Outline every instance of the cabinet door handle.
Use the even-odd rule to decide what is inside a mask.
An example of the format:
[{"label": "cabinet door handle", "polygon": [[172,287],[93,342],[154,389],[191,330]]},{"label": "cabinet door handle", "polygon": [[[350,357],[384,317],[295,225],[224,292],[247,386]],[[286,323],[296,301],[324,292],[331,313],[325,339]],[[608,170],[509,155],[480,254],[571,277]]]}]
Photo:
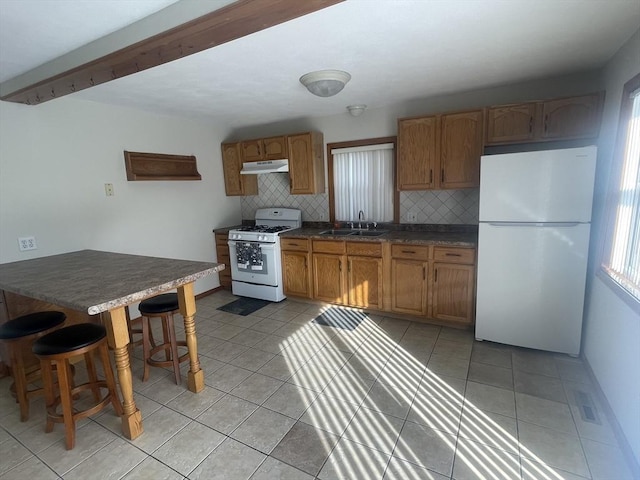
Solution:
[{"label": "cabinet door handle", "polygon": [[448,256],[461,257],[461,254],[457,253],[447,253],[444,255]]},{"label": "cabinet door handle", "polygon": [[548,129],[548,114],[546,114],[544,120],[544,132],[547,133]]},{"label": "cabinet door handle", "polygon": [[427,267],[423,266],[423,280],[426,280],[426,268]]},{"label": "cabinet door handle", "polygon": [[341,273],[342,269],[342,261],[339,261],[339,270]]},{"label": "cabinet door handle", "polygon": [[434,283],[437,283],[437,278],[438,274],[437,276],[438,271],[436,268],[434,271]]},{"label": "cabinet door handle", "polygon": [[296,243],[289,243],[290,246],[300,246]]},{"label": "cabinet door handle", "polygon": [[530,116],[529,127],[529,132],[530,134],[533,130],[533,116]]},{"label": "cabinet door handle", "polygon": [[307,262],[307,258],[305,258],[304,261],[304,265],[305,269],[308,267]]},{"label": "cabinet door handle", "polygon": [[429,183],[433,183],[433,171],[431,168],[430,171]]},{"label": "cabinet door handle", "polygon": [[445,181],[445,173],[444,169],[445,168],[441,169],[441,183],[444,183]]},{"label": "cabinet door handle", "polygon": [[409,254],[413,254],[417,253],[415,251],[407,250],[402,250],[402,253]]}]

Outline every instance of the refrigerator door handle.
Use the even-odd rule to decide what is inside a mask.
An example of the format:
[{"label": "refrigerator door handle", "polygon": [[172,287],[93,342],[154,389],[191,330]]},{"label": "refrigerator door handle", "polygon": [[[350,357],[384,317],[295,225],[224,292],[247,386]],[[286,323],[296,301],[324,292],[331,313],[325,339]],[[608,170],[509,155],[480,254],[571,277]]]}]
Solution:
[{"label": "refrigerator door handle", "polygon": [[532,227],[563,228],[574,227],[580,225],[582,222],[547,222],[543,223],[533,222],[487,222],[489,226],[500,227]]}]

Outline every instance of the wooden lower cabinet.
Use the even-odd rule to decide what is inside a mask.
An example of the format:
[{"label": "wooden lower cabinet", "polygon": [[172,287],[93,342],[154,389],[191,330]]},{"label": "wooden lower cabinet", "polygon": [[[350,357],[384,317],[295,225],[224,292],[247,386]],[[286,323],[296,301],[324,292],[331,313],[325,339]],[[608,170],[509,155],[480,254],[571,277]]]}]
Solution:
[{"label": "wooden lower cabinet", "polygon": [[467,325],[473,324],[474,318],[475,278],[476,274],[475,263],[475,249],[467,248],[436,246],[433,251],[433,259],[431,279],[431,318]]},{"label": "wooden lower cabinet", "polygon": [[215,233],[215,237],[217,258],[217,262],[225,264],[225,269],[218,272],[219,276],[220,285],[224,288],[230,289],[232,280],[231,277],[231,269],[228,242],[228,232],[222,233]]},{"label": "wooden lower cabinet", "polygon": [[443,263],[433,263],[432,301],[432,317],[436,319],[452,321],[468,324],[473,324],[475,269],[474,265],[466,265]]},{"label": "wooden lower cabinet", "polygon": [[313,253],[313,268],[314,298],[320,300],[332,303],[342,304],[346,303],[344,292],[345,292],[345,272],[346,268],[342,268],[345,261],[344,255],[329,254],[321,253]]},{"label": "wooden lower cabinet", "polygon": [[292,251],[282,251],[283,286],[284,294],[298,297],[311,298],[311,283],[309,265],[309,258],[310,254],[308,252]]},{"label": "wooden lower cabinet", "polygon": [[285,295],[313,299],[329,303],[410,315],[424,319],[430,318],[457,325],[472,325],[474,321],[475,279],[475,248],[402,243],[382,246],[382,243],[332,240],[286,239],[282,240],[282,256],[284,289]]},{"label": "wooden lower cabinet", "polygon": [[311,266],[309,248],[309,240],[305,238],[298,238],[292,239],[286,238],[281,240],[283,280],[283,290],[285,295],[307,298],[312,298]]},{"label": "wooden lower cabinet", "polygon": [[383,305],[382,284],[382,259],[378,258],[356,257],[348,257],[348,304],[355,307],[381,309]]},{"label": "wooden lower cabinet", "polygon": [[391,284],[392,292],[391,296],[392,302],[391,309],[396,312],[422,316],[426,315],[427,309],[427,283],[426,279],[427,269],[427,262],[418,260],[402,259],[393,258],[391,261],[391,269],[392,275]]}]

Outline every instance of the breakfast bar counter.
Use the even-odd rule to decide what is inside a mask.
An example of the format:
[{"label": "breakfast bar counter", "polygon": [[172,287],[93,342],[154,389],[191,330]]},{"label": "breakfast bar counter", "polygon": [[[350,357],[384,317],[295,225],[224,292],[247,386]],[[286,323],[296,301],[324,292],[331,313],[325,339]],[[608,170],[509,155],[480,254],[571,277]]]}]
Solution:
[{"label": "breakfast bar counter", "polygon": [[190,367],[188,374],[188,389],[199,393],[204,387],[204,374],[199,364],[195,329],[195,299],[192,286],[197,279],[224,269],[224,264],[142,256],[90,250],[74,252],[3,264],[0,264],[0,289],[93,315],[100,314],[107,330],[109,345],[113,350],[123,401],[124,414],[122,418],[123,433],[130,439],[138,437],[143,431],[141,414],[135,405],[128,349],[129,337],[125,308],[129,305],[177,288],[180,312],[184,319],[185,333],[189,351]]}]

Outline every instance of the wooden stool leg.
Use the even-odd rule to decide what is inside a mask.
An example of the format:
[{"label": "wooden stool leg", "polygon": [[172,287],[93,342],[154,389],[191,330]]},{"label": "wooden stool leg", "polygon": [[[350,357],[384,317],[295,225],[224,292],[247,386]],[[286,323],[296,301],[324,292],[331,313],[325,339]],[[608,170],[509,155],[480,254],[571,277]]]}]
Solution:
[{"label": "wooden stool leg", "polygon": [[151,348],[150,343],[150,329],[149,318],[143,315],[142,318],[143,346],[143,372],[142,381],[144,382],[148,379],[149,373],[149,366],[147,362]]},{"label": "wooden stool leg", "polygon": [[[181,381],[179,359],[177,341],[175,333],[174,322],[174,318],[172,314],[166,317],[166,325],[168,332],[171,351],[171,358],[173,365],[174,372],[176,384],[180,385]],[[163,321],[163,326],[165,323]]]},{"label": "wooden stool leg", "polygon": [[[47,412],[54,407],[55,399],[54,383],[53,378],[52,366],[50,362],[46,360],[40,360],[45,400]],[[45,430],[46,433],[50,433],[53,429],[54,423],[49,415],[47,415]]]},{"label": "wooden stool leg", "polygon": [[110,360],[106,343],[99,348],[99,352],[102,362],[105,375],[105,379],[113,407],[118,416],[123,416],[123,407],[117,392],[114,374],[111,368]]},{"label": "wooden stool leg", "polygon": [[[168,319],[170,316],[166,314],[161,316],[161,322],[163,334],[163,343],[166,344],[171,342],[171,331],[168,327]],[[165,349],[165,360],[170,362],[171,358],[171,353],[169,349]]]},{"label": "wooden stool leg", "polygon": [[89,381],[91,384],[91,388],[95,402],[99,402],[101,397],[100,390],[97,386],[98,379],[93,358],[93,352],[89,351],[84,355],[88,376]]},{"label": "wooden stool leg", "polygon": [[68,360],[62,360],[56,361],[56,366],[58,374],[63,420],[64,418],[66,449],[71,451],[75,445],[75,421],[73,417],[73,411],[71,395],[71,388],[69,377]]},{"label": "wooden stool leg", "polygon": [[29,416],[29,402],[27,396],[27,390],[28,386],[26,382],[26,375],[21,350],[19,344],[12,342],[9,347],[11,351],[11,358],[13,375],[16,392],[16,399],[19,405],[20,411],[20,418],[21,422],[27,421]]}]

